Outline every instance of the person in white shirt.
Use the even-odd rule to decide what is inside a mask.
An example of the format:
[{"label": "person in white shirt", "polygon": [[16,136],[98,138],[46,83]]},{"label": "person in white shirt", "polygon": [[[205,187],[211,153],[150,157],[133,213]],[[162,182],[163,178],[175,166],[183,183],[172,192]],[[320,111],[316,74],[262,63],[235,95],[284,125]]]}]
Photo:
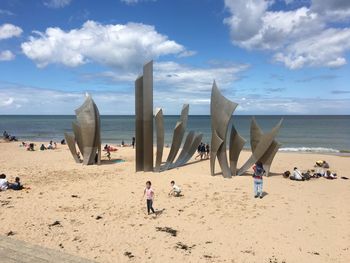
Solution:
[{"label": "person in white shirt", "polygon": [[301,172],[299,171],[297,167],[294,167],[294,170],[292,176],[290,177],[292,180],[303,181],[304,179]]},{"label": "person in white shirt", "polygon": [[180,196],[181,190],[181,188],[180,187],[176,185],[174,181],[171,181],[171,184],[172,188],[168,195],[170,196],[171,195],[176,196],[176,197]]},{"label": "person in white shirt", "polygon": [[6,178],[6,175],[4,174],[0,174],[0,191],[4,191],[8,189],[8,182]]}]

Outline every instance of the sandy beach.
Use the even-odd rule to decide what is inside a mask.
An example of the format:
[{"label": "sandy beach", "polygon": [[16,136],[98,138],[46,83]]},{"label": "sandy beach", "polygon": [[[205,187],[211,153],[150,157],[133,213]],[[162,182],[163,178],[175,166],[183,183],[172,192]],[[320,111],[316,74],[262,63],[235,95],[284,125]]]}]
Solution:
[{"label": "sandy beach", "polygon": [[[74,163],[66,146],[61,146],[56,150],[28,152],[17,143],[0,143],[0,173],[5,173],[8,180],[13,181],[16,176],[20,176],[23,183],[30,190],[0,192],[0,235],[6,235],[12,231],[12,238],[63,251],[100,262],[298,262],[350,262],[350,207],[347,203],[350,197],[350,180],[328,180],[321,178],[303,182],[298,182],[283,178],[280,174],[296,166],[302,170],[311,169],[317,159],[326,159],[339,176],[350,176],[347,166],[350,158],[330,155],[293,153],[278,153],[271,169],[272,176],[264,179],[265,196],[262,200],[253,198],[253,181],[249,175],[226,180],[221,176],[210,177],[209,161],[196,161],[192,159],[192,164],[162,173],[135,173],[134,150],[130,148],[119,148],[118,152],[112,154],[112,158],[126,160],[120,164],[104,161],[101,166],[84,166]],[[151,179],[155,193],[154,207],[160,212],[158,216],[147,215],[145,200],[141,200],[145,182]],[[183,189],[183,196],[177,198],[168,196],[172,179]],[[243,152],[239,161],[241,165],[248,157],[250,152]],[[169,149],[165,149],[165,158]]]}]

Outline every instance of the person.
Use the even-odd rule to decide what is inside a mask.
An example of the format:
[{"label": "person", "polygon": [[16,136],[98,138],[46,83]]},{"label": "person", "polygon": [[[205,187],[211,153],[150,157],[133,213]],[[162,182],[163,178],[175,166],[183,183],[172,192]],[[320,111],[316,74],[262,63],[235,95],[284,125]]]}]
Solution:
[{"label": "person", "polygon": [[206,153],[206,145],[203,143],[201,147],[201,160],[205,157]]},{"label": "person", "polygon": [[135,144],[135,139],[136,141],[135,137],[132,137],[132,146],[134,150]]},{"label": "person", "polygon": [[65,139],[62,139],[61,141],[61,145],[65,145],[66,143]]},{"label": "person", "polygon": [[290,174],[290,171],[285,171],[283,174],[284,179],[285,178],[289,178]]},{"label": "person", "polygon": [[209,144],[206,144],[206,158],[209,159],[210,153],[210,148]]},{"label": "person", "polygon": [[181,188],[175,184],[175,181],[171,181],[171,183],[170,183],[172,188],[170,192],[168,194],[169,196],[172,195],[176,197],[180,196],[181,190]]},{"label": "person", "polygon": [[4,191],[8,189],[8,182],[6,178],[6,175],[4,174],[0,174],[0,191]]},{"label": "person", "polygon": [[10,183],[8,187],[10,189],[18,191],[18,190],[22,190],[23,188],[23,187],[20,182],[20,178],[18,176],[17,178],[16,176],[15,181],[14,183]]},{"label": "person", "polygon": [[294,167],[292,176],[290,176],[290,179],[293,180],[300,181],[304,181],[304,179],[301,172],[299,171],[297,167]]},{"label": "person", "polygon": [[327,170],[324,176],[326,179],[331,179],[332,180],[333,179],[337,179],[337,174],[335,173],[333,173],[329,170]]},{"label": "person", "polygon": [[151,210],[155,215],[155,211],[153,207],[154,193],[153,189],[151,187],[151,181],[147,181],[146,184],[146,188],[145,186],[144,193],[142,199],[146,194],[147,211],[149,216]]},{"label": "person", "polygon": [[29,143],[27,147],[27,151],[34,151],[34,143]]},{"label": "person", "polygon": [[109,161],[110,159],[111,161],[111,154],[109,148],[107,147],[106,151],[106,155]]},{"label": "person", "polygon": [[46,149],[54,149],[53,144],[52,140],[51,142],[50,140],[48,147],[47,145]]},{"label": "person", "polygon": [[122,147],[126,146],[125,145],[124,139],[123,141],[122,139],[121,146]]},{"label": "person", "polygon": [[256,198],[260,197],[260,199],[263,198],[263,190],[262,192],[263,186],[263,176],[265,173],[262,162],[258,161],[253,168],[254,172],[253,174],[254,182],[254,197]]},{"label": "person", "polygon": [[43,143],[40,148],[41,152],[42,151],[47,149]]}]

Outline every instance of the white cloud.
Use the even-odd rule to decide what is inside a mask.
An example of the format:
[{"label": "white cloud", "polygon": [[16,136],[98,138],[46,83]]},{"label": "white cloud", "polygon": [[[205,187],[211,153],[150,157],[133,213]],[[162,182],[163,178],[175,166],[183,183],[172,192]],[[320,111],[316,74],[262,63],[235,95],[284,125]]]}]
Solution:
[{"label": "white cloud", "polygon": [[350,1],[348,0],[312,0],[311,10],[320,14],[328,19],[333,20],[345,20],[350,18]]},{"label": "white cloud", "polygon": [[184,47],[174,41],[168,39],[168,37],[157,32],[153,26],[136,23],[109,25],[105,25],[92,21],[87,21],[81,28],[71,30],[66,32],[59,28],[47,28],[45,33],[35,32],[36,36],[31,36],[27,42],[22,43],[21,47],[24,54],[31,59],[35,61],[38,67],[44,67],[52,63],[61,64],[71,67],[75,67],[92,61],[104,65],[119,68],[129,69],[138,67],[148,60],[157,58],[166,55],[172,55],[180,54],[186,51]]},{"label": "white cloud", "polygon": [[[237,65],[230,65],[207,67],[203,67],[201,68],[184,65],[169,61],[170,62],[159,62],[154,65],[154,82],[161,86],[166,87],[170,90],[176,91],[175,98],[178,94],[178,92],[183,92],[197,94],[200,92],[210,92],[213,79],[220,83],[221,88],[226,88],[239,78],[239,74],[248,69],[248,65],[243,64]],[[170,93],[168,96],[172,96]]]},{"label": "white cloud", "polygon": [[21,35],[23,31],[21,28],[12,24],[4,23],[6,24],[0,25],[0,40],[4,39],[8,39],[13,37],[17,37]]},{"label": "white cloud", "polygon": [[0,51],[0,61],[10,61],[14,59],[15,57],[15,56],[10,50],[6,50],[4,51]]},{"label": "white cloud", "polygon": [[70,4],[72,0],[44,0],[44,5],[50,8],[62,8],[69,5]]},{"label": "white cloud", "polygon": [[153,1],[153,2],[158,0],[119,0],[122,2],[127,3],[125,4],[131,5],[136,4],[140,2]]},{"label": "white cloud", "polygon": [[317,0],[312,1],[311,7],[303,6],[291,11],[270,11],[269,8],[274,2],[273,1],[243,0],[225,0],[226,6],[232,15],[223,21],[229,25],[231,34],[232,43],[246,49],[252,50],[256,49],[261,50],[269,50],[275,52],[273,56],[274,61],[280,62],[292,69],[300,68],[306,66],[315,66],[338,67],[346,64],[345,53],[350,50],[349,44],[350,40],[348,33],[350,28],[335,28],[330,25],[334,20],[330,14],[341,10],[343,19],[349,10],[350,12],[350,1],[338,0],[334,1],[328,0],[325,1]]},{"label": "white cloud", "polygon": [[0,15],[4,15],[11,16],[15,14],[11,12],[11,11],[3,9],[0,9]]},{"label": "white cloud", "polygon": [[[84,100],[84,92],[73,92],[43,89],[14,85],[4,85],[0,83],[0,114],[73,114],[75,109],[81,105]],[[228,95],[227,91],[222,92],[231,99],[239,103],[236,113],[241,114],[274,114],[278,112],[282,114],[350,114],[350,98],[333,98],[318,98],[318,107],[315,107],[314,98],[275,97],[250,95],[243,97]],[[154,93],[154,107],[163,107],[165,114],[179,114],[183,103],[190,103],[190,114],[209,114],[210,106],[210,93],[185,94],[187,96],[162,96],[165,94],[169,94],[169,90],[164,94],[159,90]],[[134,94],[127,94],[116,91],[90,91],[99,109],[101,114],[133,114],[134,110]],[[175,89],[172,93],[176,93]]]}]

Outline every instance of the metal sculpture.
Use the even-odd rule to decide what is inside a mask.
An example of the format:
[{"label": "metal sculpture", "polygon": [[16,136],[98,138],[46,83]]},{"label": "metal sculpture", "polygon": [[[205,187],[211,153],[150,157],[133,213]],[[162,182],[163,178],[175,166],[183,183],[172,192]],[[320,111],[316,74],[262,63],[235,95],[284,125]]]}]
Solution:
[{"label": "metal sculpture", "polygon": [[164,125],[163,114],[162,109],[158,108],[156,111],[155,116],[156,132],[157,138],[157,144],[156,161],[154,171],[156,172],[160,172],[160,168],[161,166],[163,153],[164,143]]},{"label": "metal sculpture", "polygon": [[264,134],[256,122],[254,117],[251,124],[251,144],[252,154],[243,166],[238,171],[237,175],[241,175],[245,173],[255,163],[263,158],[266,163],[270,166],[272,162],[273,158],[278,150],[278,148],[276,149],[278,143],[276,142],[277,145],[270,147],[273,144],[275,144],[275,137],[277,136],[278,132],[282,125],[283,119],[281,119],[279,123],[268,133]]},{"label": "metal sculpture", "polygon": [[189,110],[189,105],[184,103],[183,107],[179,121],[176,124],[175,128],[174,128],[172,144],[170,150],[170,151],[165,164],[162,168],[162,170],[168,170],[174,161],[176,157],[181,146],[182,141],[186,130],[187,123]]},{"label": "metal sculpture", "polygon": [[237,164],[239,157],[240,154],[246,141],[237,131],[234,126],[235,125],[232,125],[230,137],[229,152],[229,156],[231,173],[233,176],[236,175],[237,171]]},{"label": "metal sculpture", "polygon": [[230,168],[228,164],[227,158],[226,147],[226,139],[227,135],[228,125],[231,119],[233,113],[238,104],[235,103],[229,100],[222,95],[217,87],[215,80],[212,87],[211,100],[211,125],[212,133],[211,146],[210,159],[211,175],[215,175],[215,162],[217,158],[222,171],[223,177],[229,178],[232,176]]},{"label": "metal sculpture", "polygon": [[191,143],[188,141],[189,146],[185,147],[187,146],[185,142],[184,148],[187,147],[185,148],[187,149],[185,150],[183,155],[181,157],[181,153],[180,155],[175,163],[172,168],[174,168],[182,166],[186,164],[191,158],[195,153],[197,149],[199,144],[201,143],[203,135],[204,134],[200,133],[198,134],[194,134],[193,139]]},{"label": "metal sculpture", "polygon": [[136,171],[153,171],[153,61],[151,61],[143,66],[143,75],[136,79],[135,84],[135,98],[136,132]]},{"label": "metal sculpture", "polygon": [[66,132],[65,136],[67,143],[72,155],[76,162],[80,162],[76,149],[75,142],[77,142],[78,147],[83,158],[83,164],[86,165],[96,164],[94,163],[100,164],[101,160],[101,148],[100,125],[100,117],[98,109],[91,96],[87,96],[86,100],[79,108],[75,110],[77,121],[72,123],[74,135],[68,134]]}]

